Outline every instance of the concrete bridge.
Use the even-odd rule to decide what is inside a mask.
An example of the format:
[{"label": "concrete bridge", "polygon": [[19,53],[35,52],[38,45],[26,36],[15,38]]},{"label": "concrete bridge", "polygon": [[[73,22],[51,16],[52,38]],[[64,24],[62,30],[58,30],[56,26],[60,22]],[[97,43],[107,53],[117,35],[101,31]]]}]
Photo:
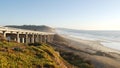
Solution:
[{"label": "concrete bridge", "polygon": [[4,27],[0,26],[0,33],[3,34],[4,37],[9,41],[17,41],[19,43],[33,43],[38,42],[42,43],[51,42],[53,41],[54,35],[56,33],[43,32],[37,31],[27,30],[14,28],[8,27]]}]

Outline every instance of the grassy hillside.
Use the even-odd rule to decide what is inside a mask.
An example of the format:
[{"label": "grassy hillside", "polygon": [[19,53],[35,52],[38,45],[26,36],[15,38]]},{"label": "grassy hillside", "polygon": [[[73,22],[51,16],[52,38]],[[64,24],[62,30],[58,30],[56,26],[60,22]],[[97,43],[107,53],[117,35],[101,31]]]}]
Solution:
[{"label": "grassy hillside", "polygon": [[70,66],[66,61],[61,58],[63,57],[60,57],[59,53],[55,51],[54,50],[52,47],[46,44],[37,44],[37,46],[34,46],[34,44],[30,45],[31,46],[27,45],[14,42],[8,42],[2,39],[1,41],[0,39],[0,68],[71,68],[71,64]]},{"label": "grassy hillside", "polygon": [[[26,44],[19,43],[12,41],[14,42],[7,42],[1,34],[0,36],[0,68],[93,68],[93,67],[90,62],[86,61],[83,60],[83,59],[71,52],[68,52],[63,50],[61,50],[66,48],[62,48],[62,49],[60,47],[56,49],[58,50],[56,51],[50,46],[47,44],[42,44],[38,43],[30,44],[26,45]],[[64,42],[67,40],[62,39],[61,40],[59,36],[57,36],[56,41],[60,41]],[[56,52],[58,51],[60,52]],[[59,54],[60,53],[60,56]]]},{"label": "grassy hillside", "polygon": [[52,47],[51,47],[48,45],[44,44],[37,46],[29,46],[25,45],[12,42],[0,42],[0,68],[22,68],[20,67],[27,68],[40,68],[44,67],[51,68],[64,68],[67,66],[63,64],[66,64],[64,63],[62,58],[60,57],[58,53],[53,50]]}]

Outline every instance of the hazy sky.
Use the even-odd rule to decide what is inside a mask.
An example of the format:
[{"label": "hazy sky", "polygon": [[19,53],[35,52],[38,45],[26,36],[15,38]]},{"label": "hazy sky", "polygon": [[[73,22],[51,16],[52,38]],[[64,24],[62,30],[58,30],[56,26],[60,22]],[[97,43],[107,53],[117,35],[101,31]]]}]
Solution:
[{"label": "hazy sky", "polygon": [[30,25],[47,25],[55,27],[63,27],[68,28],[81,29],[104,30],[120,30],[120,0],[0,0],[0,25],[23,25],[25,24]]}]

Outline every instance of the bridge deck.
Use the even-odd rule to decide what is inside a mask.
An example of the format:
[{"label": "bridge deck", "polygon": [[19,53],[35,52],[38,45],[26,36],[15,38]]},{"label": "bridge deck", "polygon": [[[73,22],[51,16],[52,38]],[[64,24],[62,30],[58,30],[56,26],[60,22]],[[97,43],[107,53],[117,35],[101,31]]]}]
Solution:
[{"label": "bridge deck", "polygon": [[4,30],[6,33],[12,33],[10,32],[15,33],[17,33],[18,32],[22,34],[27,34],[25,33],[31,34],[35,34],[48,35],[54,35],[56,33],[45,32],[35,31],[31,30],[21,29],[16,28],[6,27],[0,26],[0,33],[3,33]]}]

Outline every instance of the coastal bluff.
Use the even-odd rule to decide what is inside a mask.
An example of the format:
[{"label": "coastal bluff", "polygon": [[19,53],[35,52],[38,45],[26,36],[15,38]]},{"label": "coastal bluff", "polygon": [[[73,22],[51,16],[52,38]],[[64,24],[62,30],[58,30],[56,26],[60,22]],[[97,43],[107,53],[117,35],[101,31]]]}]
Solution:
[{"label": "coastal bluff", "polygon": [[42,43],[26,44],[16,42],[12,41],[10,42],[6,41],[4,37],[2,37],[4,36],[0,34],[0,68],[74,68],[74,67],[62,58],[57,51],[54,50],[50,45]]},{"label": "coastal bluff", "polygon": [[[62,61],[67,62],[67,68],[118,68],[120,67],[119,62],[120,64],[119,58],[120,60],[119,56],[120,57],[119,53],[118,53],[115,51],[111,49],[105,47],[100,44],[99,42],[87,40],[80,39],[76,41],[76,39],[74,38],[70,38],[67,36],[66,36],[55,34],[52,42],[45,43],[54,49],[59,55],[59,57],[60,55],[62,59],[65,59]],[[31,45],[35,45],[36,47],[36,44],[29,44]],[[34,29],[36,32],[39,28],[38,29]],[[51,30],[53,28],[47,28]],[[112,51],[114,52],[109,52],[109,50]],[[64,68],[63,66],[62,68]],[[48,48],[49,50],[49,47]]]}]

